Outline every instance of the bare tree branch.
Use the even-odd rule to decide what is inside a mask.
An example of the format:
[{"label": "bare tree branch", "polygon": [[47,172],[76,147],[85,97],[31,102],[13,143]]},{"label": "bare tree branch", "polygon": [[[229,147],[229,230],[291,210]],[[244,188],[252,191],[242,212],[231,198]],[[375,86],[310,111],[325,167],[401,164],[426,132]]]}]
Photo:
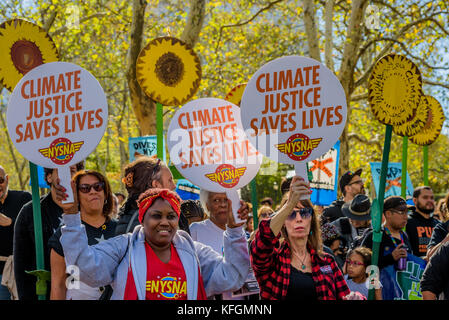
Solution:
[{"label": "bare tree branch", "polygon": [[449,89],[449,84],[445,83],[438,82],[432,81],[428,79],[423,79],[423,83],[426,84],[435,86],[439,86],[445,88],[445,89]]},{"label": "bare tree branch", "polygon": [[366,100],[368,97],[368,92],[365,93],[356,95],[352,95],[350,98],[350,101],[355,101]]},{"label": "bare tree branch", "polygon": [[395,42],[407,33],[410,29],[424,22],[433,21],[433,17],[436,15],[441,14],[441,12],[437,12],[428,17],[425,17],[421,19],[416,20],[406,25],[399,30],[394,37],[390,39],[389,43],[385,46],[373,61],[371,65],[359,79],[355,83],[354,88],[355,88],[363,84],[368,78],[373,68],[377,61],[389,52],[393,46]]},{"label": "bare tree branch", "polygon": [[[96,13],[83,18],[79,20],[80,25],[81,24],[94,18],[99,18],[107,15],[107,13],[105,12],[99,12],[101,13]],[[52,37],[63,33],[67,31],[70,27],[71,26],[64,26],[54,31],[51,35]]]},{"label": "bare tree branch", "polygon": [[275,0],[277,1],[269,2],[268,5],[260,9],[249,19],[245,21],[236,23],[236,24],[225,25],[221,26],[219,30],[219,34],[217,42],[215,49],[215,53],[217,52],[220,45],[221,40],[223,31],[225,28],[229,28],[238,27],[245,25],[253,21],[257,16],[263,12],[268,10],[272,7],[278,3],[279,3],[285,0]]}]

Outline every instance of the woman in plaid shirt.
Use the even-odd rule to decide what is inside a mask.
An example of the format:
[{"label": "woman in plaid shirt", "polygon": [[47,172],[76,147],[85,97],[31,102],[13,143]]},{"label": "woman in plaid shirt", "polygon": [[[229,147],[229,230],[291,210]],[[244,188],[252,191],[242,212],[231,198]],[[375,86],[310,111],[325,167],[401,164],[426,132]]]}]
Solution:
[{"label": "woman in plaid shirt", "polygon": [[[279,211],[272,217],[261,221],[254,240],[251,244],[251,259],[254,272],[260,287],[260,294],[262,299],[280,300],[285,299],[331,300],[342,299],[358,299],[351,295],[343,276],[332,256],[323,252],[318,215],[313,210],[311,200],[298,200],[303,196],[310,195],[309,185],[300,177],[293,177],[290,190],[285,199],[285,203]],[[285,240],[280,243],[281,234]]]}]

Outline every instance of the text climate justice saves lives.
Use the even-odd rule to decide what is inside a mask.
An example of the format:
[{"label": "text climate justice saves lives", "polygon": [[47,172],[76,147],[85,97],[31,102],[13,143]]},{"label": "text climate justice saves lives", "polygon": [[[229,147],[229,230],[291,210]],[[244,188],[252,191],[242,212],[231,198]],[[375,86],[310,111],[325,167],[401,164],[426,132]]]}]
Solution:
[{"label": "text climate justice saves lives", "polygon": [[[284,70],[268,73],[263,73],[259,75],[256,81],[256,87],[257,91],[265,95],[265,105],[260,117],[255,117],[250,120],[250,126],[254,131],[254,135],[258,135],[276,132],[280,133],[291,132],[297,132],[318,127],[340,125],[344,119],[342,112],[343,106],[339,105],[335,106],[327,106],[323,107],[321,104],[321,88],[319,79],[320,65],[315,65],[291,70]],[[296,87],[308,87],[307,89],[301,88],[296,90]],[[270,113],[267,117],[263,115]],[[283,90],[283,92],[275,92]]]},{"label": "text climate justice saves lives", "polygon": [[21,123],[16,126],[15,130],[17,137],[15,142],[18,143],[44,138],[78,132],[88,129],[100,128],[103,124],[102,108],[87,111],[83,111],[81,81],[80,76],[81,70],[67,72],[35,79],[28,80],[23,82],[20,89],[21,96],[29,103],[29,108],[25,118],[25,123]]},{"label": "text climate justice saves lives", "polygon": [[235,160],[244,159],[258,154],[244,134],[240,131],[234,117],[231,104],[207,109],[202,108],[188,112],[181,112],[178,118],[178,127],[188,132],[189,138],[189,143],[183,146],[188,149],[188,154],[184,152],[179,152],[179,158],[182,163],[182,168],[208,164],[221,163],[225,163]]}]

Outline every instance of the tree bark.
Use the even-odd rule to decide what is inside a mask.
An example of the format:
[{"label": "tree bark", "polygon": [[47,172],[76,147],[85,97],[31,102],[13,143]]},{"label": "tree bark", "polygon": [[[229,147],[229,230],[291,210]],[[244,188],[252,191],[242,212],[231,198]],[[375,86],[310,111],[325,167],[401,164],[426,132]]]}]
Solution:
[{"label": "tree bark", "polygon": [[342,61],[338,76],[345,93],[347,101],[347,108],[348,120],[340,138],[340,153],[339,172],[343,173],[349,170],[349,160],[350,156],[349,149],[348,128],[350,111],[350,98],[354,90],[354,72],[357,61],[358,52],[362,35],[362,26],[364,19],[364,12],[368,2],[367,0],[353,0],[351,16],[347,31],[346,40],[344,47]]},{"label": "tree bark", "polygon": [[335,0],[327,0],[325,4],[325,64],[330,70],[334,71],[333,56],[333,20],[333,15]]},{"label": "tree bark", "polygon": [[126,78],[127,78],[131,102],[140,130],[140,135],[148,135],[157,133],[156,132],[155,103],[148,97],[144,93],[137,81],[136,74],[136,62],[142,48],[145,10],[146,8],[146,2],[139,0],[133,0],[132,7],[131,41],[128,56],[128,62]]},{"label": "tree bark", "polygon": [[205,14],[205,0],[190,0],[190,9],[189,14],[187,20],[186,26],[182,34],[181,39],[183,41],[193,48],[199,37],[199,34],[202,28],[204,20]]},{"label": "tree bark", "polygon": [[315,20],[315,11],[314,0],[303,0],[304,12],[304,20],[305,28],[307,36],[309,51],[309,56],[314,59],[321,62],[320,52],[318,38],[317,30]]},{"label": "tree bark", "polygon": [[[146,2],[139,0],[133,0],[132,4],[133,8],[131,31],[131,42],[128,55],[127,78],[131,102],[136,118],[138,122],[141,135],[152,135],[156,134],[156,103],[144,94],[137,81],[136,76],[136,62],[142,47],[144,23],[144,18],[146,6]],[[193,47],[199,36],[205,16],[205,0],[191,0],[191,8],[187,20],[187,24],[182,35],[182,40]]]}]

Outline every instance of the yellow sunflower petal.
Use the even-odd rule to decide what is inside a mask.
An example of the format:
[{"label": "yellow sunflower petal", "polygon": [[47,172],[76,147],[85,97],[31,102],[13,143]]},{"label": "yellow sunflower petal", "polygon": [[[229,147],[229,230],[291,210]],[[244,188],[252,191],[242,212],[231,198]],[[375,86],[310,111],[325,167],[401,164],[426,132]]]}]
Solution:
[{"label": "yellow sunflower petal", "polygon": [[201,80],[201,69],[200,60],[191,47],[176,38],[166,37],[162,37],[153,40],[141,51],[137,60],[136,69],[136,76],[139,84],[147,96],[160,103],[167,106],[181,105],[188,101],[197,91]]},{"label": "yellow sunflower petal", "polygon": [[404,123],[412,116],[413,112],[419,105],[422,87],[422,82],[419,70],[410,60],[405,57],[400,55],[390,54],[380,59],[374,67],[370,77],[368,87],[369,101],[372,111],[377,119],[384,124],[396,125]]},{"label": "yellow sunflower petal", "polygon": [[240,106],[241,99],[243,95],[246,85],[246,83],[242,83],[244,84],[240,84],[235,87],[226,95],[225,100],[230,102],[238,106]]},{"label": "yellow sunflower petal", "polygon": [[414,111],[412,115],[405,123],[393,126],[393,130],[397,135],[404,136],[410,136],[414,135],[420,131],[425,125],[427,121],[429,109],[430,108],[428,100],[425,95],[422,95],[420,101],[418,108]]},{"label": "yellow sunflower petal", "polygon": [[8,90],[13,91],[14,87],[27,72],[35,67],[44,63],[58,61],[58,52],[50,36],[40,27],[28,21],[17,19],[4,22],[0,26],[0,46],[3,50],[0,50],[0,81]]},{"label": "yellow sunflower petal", "polygon": [[410,140],[415,144],[423,146],[432,144],[438,137],[442,129],[445,118],[444,112],[442,107],[438,100],[431,96],[424,96],[427,98],[429,105],[429,109],[427,121],[424,127],[416,134],[409,137]]}]

